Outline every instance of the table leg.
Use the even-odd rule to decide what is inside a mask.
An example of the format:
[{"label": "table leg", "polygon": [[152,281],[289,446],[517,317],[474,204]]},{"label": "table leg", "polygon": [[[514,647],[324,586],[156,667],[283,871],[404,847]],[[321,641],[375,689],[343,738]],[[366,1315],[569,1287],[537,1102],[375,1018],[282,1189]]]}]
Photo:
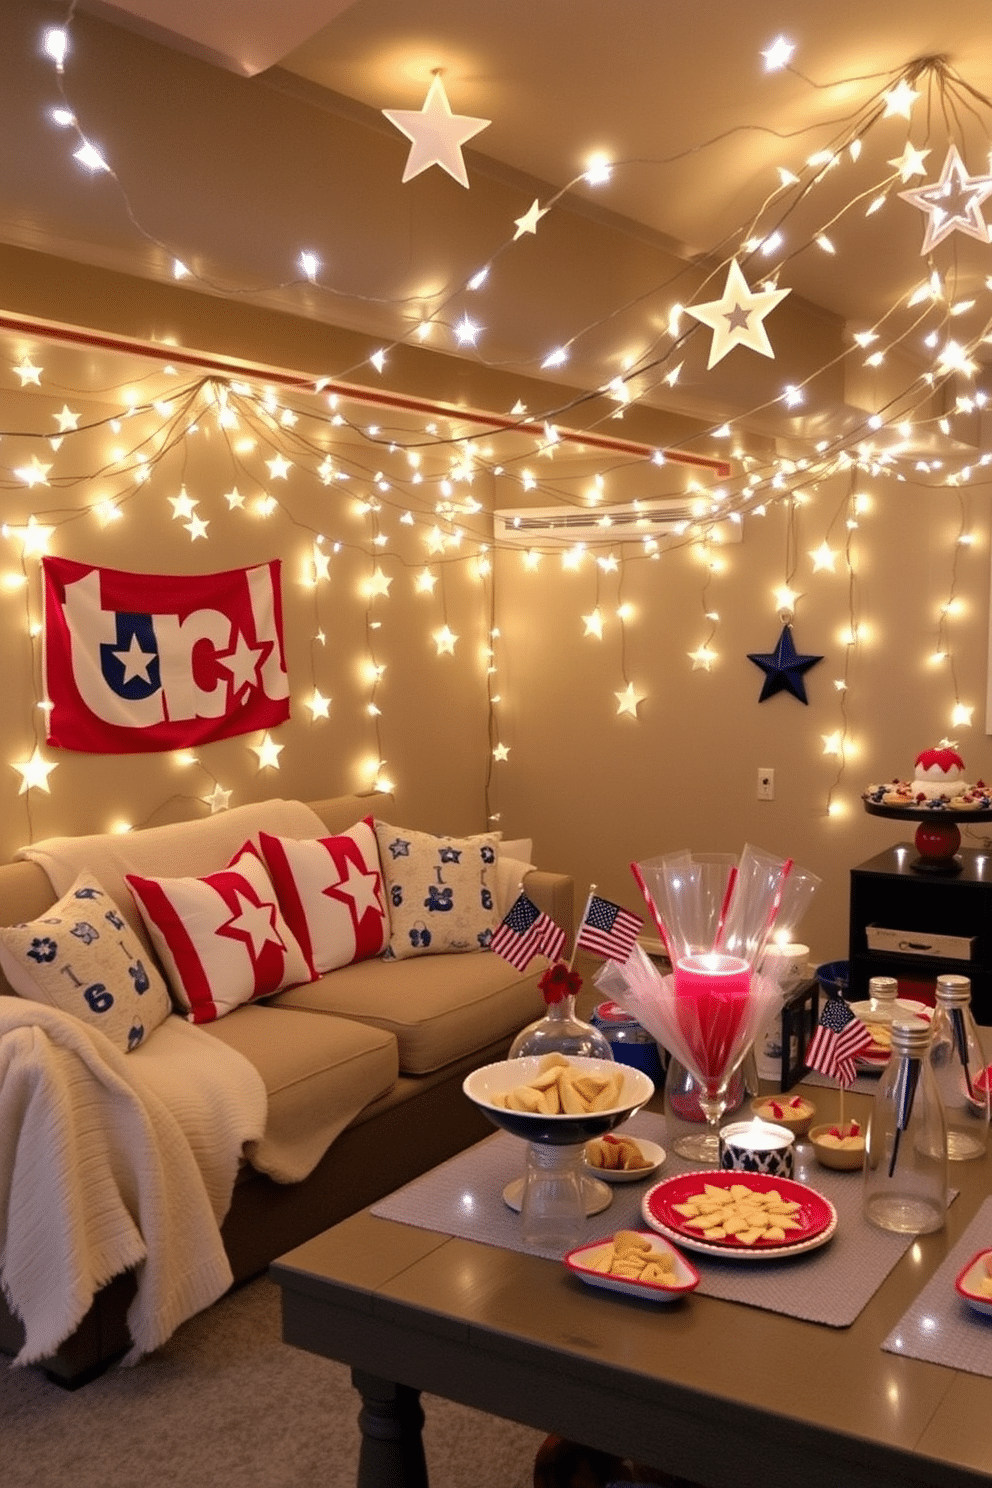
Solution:
[{"label": "table leg", "polygon": [[359,1419],[362,1435],[357,1484],[357,1488],[429,1488],[421,1432],[424,1420],[419,1390],[394,1383],[353,1369],[351,1380],[363,1399]]}]

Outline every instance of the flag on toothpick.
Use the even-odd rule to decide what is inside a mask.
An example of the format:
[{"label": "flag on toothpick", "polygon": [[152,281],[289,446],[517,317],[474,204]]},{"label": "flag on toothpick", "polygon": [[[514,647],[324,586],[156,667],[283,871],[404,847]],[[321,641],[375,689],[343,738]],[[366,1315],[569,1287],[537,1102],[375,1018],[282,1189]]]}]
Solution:
[{"label": "flag on toothpick", "polygon": [[563,930],[522,892],[494,933],[489,948],[520,971],[525,970],[535,955],[543,955],[552,961],[559,956],[567,937]]},{"label": "flag on toothpick", "polygon": [[576,945],[593,953],[618,962],[626,962],[644,924],[641,918],[608,900],[593,894],[589,899],[577,938]]},{"label": "flag on toothpick", "polygon": [[828,998],[805,1056],[806,1065],[848,1086],[853,1083],[856,1076],[855,1056],[874,1047],[871,1032],[841,998]]}]

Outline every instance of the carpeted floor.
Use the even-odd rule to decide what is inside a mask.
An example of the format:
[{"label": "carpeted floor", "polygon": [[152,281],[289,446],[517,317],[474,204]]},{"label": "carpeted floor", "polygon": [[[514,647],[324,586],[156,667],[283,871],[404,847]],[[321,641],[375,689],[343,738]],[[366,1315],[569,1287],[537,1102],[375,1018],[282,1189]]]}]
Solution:
[{"label": "carpeted floor", "polygon": [[[127,1371],[116,1367],[77,1392],[67,1393],[33,1370],[14,1370],[0,1357],[0,1480],[5,1488],[63,1488],[310,1488],[354,1488],[359,1443],[358,1402],[346,1368],[288,1347],[280,1341],[279,1290],[264,1277],[244,1287],[183,1326],[162,1350]],[[432,1488],[532,1488],[534,1457],[543,1434],[433,1397],[424,1396],[426,1449]]]}]

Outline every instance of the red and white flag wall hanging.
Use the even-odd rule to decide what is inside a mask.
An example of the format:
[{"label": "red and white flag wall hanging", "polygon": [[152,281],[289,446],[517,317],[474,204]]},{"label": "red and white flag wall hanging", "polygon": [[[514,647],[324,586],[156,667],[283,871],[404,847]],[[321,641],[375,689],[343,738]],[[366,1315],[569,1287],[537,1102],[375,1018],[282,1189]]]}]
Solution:
[{"label": "red and white flag wall hanging", "polygon": [[189,748],[242,733],[273,728],[289,718],[289,690],[284,651],[279,561],[207,575],[139,574],[97,567],[62,558],[43,558],[45,667],[49,709],[47,740],[51,746],[90,753],[136,753]]}]

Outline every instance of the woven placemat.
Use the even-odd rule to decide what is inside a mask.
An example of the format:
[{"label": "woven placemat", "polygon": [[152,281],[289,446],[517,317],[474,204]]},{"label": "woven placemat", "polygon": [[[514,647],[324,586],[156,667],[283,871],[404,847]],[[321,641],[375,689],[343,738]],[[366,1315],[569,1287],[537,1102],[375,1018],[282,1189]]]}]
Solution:
[{"label": "woven placemat", "polygon": [[978,1313],[955,1291],[954,1280],[977,1252],[992,1246],[992,1197],[984,1202],[952,1250],[882,1345],[886,1351],[992,1378],[992,1318]]},{"label": "woven placemat", "polygon": [[[837,1232],[825,1246],[798,1256],[764,1261],[719,1259],[686,1251],[701,1276],[699,1292],[838,1328],[850,1325],[913,1240],[876,1230],[861,1218],[861,1173],[836,1173],[814,1166],[811,1159],[794,1175],[834,1203],[838,1213]],[[518,1139],[502,1131],[474,1146],[372,1206],[375,1216],[508,1249],[561,1259],[561,1251],[538,1251],[523,1242],[520,1217],[502,1201],[505,1184],[524,1173],[525,1145]],[[611,1207],[587,1220],[585,1242],[608,1236],[622,1228],[647,1228],[641,1217],[641,1200],[653,1183],[694,1169],[695,1165],[669,1153],[660,1171],[644,1182],[613,1185]],[[664,1117],[641,1111],[622,1130],[665,1146]]]}]

